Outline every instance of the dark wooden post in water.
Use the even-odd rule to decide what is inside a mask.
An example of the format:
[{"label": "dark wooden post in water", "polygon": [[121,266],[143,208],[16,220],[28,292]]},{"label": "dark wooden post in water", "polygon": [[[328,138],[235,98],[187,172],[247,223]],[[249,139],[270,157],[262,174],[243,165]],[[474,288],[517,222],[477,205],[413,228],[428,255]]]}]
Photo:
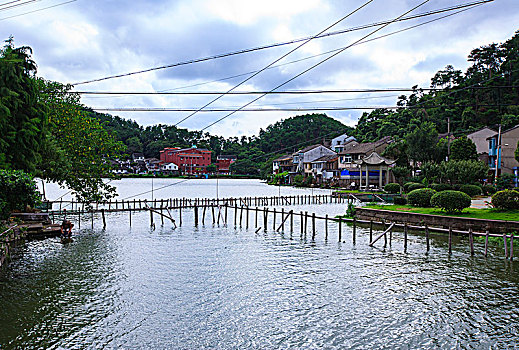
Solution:
[{"label": "dark wooden post in water", "polygon": [[237,224],[237,203],[235,200],[234,215],[234,225],[236,228]]},{"label": "dark wooden post in water", "polygon": [[153,217],[153,213],[150,209],[150,226],[154,226]]},{"label": "dark wooden post in water", "polygon": [[227,225],[228,213],[227,215],[228,206],[226,202],[225,204],[225,218],[224,222],[225,220],[225,225]]},{"label": "dark wooden post in water", "polygon": [[[408,224],[406,221],[404,224],[404,252],[408,251],[407,250],[408,231]],[[427,226],[426,229],[427,231]]]},{"label": "dark wooden post in water", "polygon": [[301,211],[300,214],[300,231],[301,237],[300,235],[301,239],[303,237],[304,227],[304,222],[303,211]]},{"label": "dark wooden post in water", "polygon": [[91,213],[91,227],[93,230],[94,226],[94,211],[92,208]]},{"label": "dark wooden post in water", "polygon": [[273,230],[275,230],[276,222],[276,208],[273,208]]},{"label": "dark wooden post in water", "polygon": [[342,218],[339,218],[338,221],[338,241],[341,242],[342,238]]},{"label": "dark wooden post in water", "polygon": [[430,250],[430,241],[429,230],[427,225],[425,225],[426,244],[427,248],[426,248],[428,253]]},{"label": "dark wooden post in water", "polygon": [[161,220],[161,224],[163,227],[164,223],[164,219],[163,208],[162,201],[161,199],[160,214]]},{"label": "dark wooden post in water", "polygon": [[489,235],[489,231],[487,230],[485,234],[485,251],[484,253],[485,257],[487,256],[488,252],[488,247]]},{"label": "dark wooden post in water", "polygon": [[514,237],[514,233],[512,232],[510,236],[510,254],[509,254],[511,262],[513,259],[513,245]]},{"label": "dark wooden post in water", "polygon": [[[258,226],[258,208],[256,205],[255,210],[255,228],[259,227]],[[256,199],[256,204],[257,202],[257,197]]]},{"label": "dark wooden post in water", "polygon": [[249,224],[249,206],[247,206],[246,209],[246,227],[248,230]]},{"label": "dark wooden post in water", "polygon": [[473,235],[472,228],[469,228],[469,240],[471,255],[472,257],[474,254],[474,250]]},{"label": "dark wooden post in water", "polygon": [[132,209],[130,209],[129,212],[129,224],[131,228],[132,225]]},{"label": "dark wooden post in water", "polygon": [[329,239],[328,238],[328,214],[326,214],[325,219],[325,240]]},{"label": "dark wooden post in water", "polygon": [[268,214],[268,210],[265,206],[264,209],[264,225],[263,225],[265,233],[267,230],[267,224]]},{"label": "dark wooden post in water", "polygon": [[307,227],[308,217],[308,213],[309,212],[305,211],[305,216],[304,231],[305,235],[307,232]]},{"label": "dark wooden post in water", "polygon": [[242,227],[243,210],[243,204],[240,208],[240,215],[239,226]]},{"label": "dark wooden post in water", "polygon": [[508,248],[507,237],[506,232],[504,235],[503,233],[504,244],[504,248],[505,258],[508,258]]},{"label": "dark wooden post in water", "polygon": [[198,208],[195,203],[194,210],[194,221],[195,221],[194,223],[196,228],[198,225]]},{"label": "dark wooden post in water", "polygon": [[107,228],[106,227],[105,212],[105,210],[104,207],[101,211],[102,215],[103,225],[103,229]]},{"label": "dark wooden post in water", "polygon": [[290,212],[290,230],[292,234],[293,230],[293,222],[294,222],[293,218],[294,214],[292,209]]},{"label": "dark wooden post in water", "polygon": [[281,231],[284,232],[284,228],[285,220],[286,219],[284,213],[284,208],[282,208],[281,211],[281,221],[282,219],[281,226]]},{"label": "dark wooden post in water", "polygon": [[356,243],[356,219],[354,216],[353,221],[353,231],[352,236],[353,236],[352,238],[354,246]]},{"label": "dark wooden post in water", "polygon": [[385,229],[385,223],[383,220],[382,223],[384,227],[384,248],[388,247],[387,246],[387,231]]},{"label": "dark wooden post in water", "polygon": [[369,241],[372,242],[373,240],[373,222],[374,221],[370,220],[369,236]]},{"label": "dark wooden post in water", "polygon": [[315,240],[316,231],[315,218],[315,213],[312,213],[312,240]]},{"label": "dark wooden post in water", "polygon": [[202,225],[205,225],[205,218],[206,208],[207,208],[206,204],[203,204],[203,210],[202,221]]},{"label": "dark wooden post in water", "polygon": [[448,243],[448,247],[449,255],[453,254],[452,253],[452,227],[449,227],[449,232]]},{"label": "dark wooden post in water", "polygon": [[214,204],[211,205],[212,221],[213,226],[215,223],[215,219]]}]

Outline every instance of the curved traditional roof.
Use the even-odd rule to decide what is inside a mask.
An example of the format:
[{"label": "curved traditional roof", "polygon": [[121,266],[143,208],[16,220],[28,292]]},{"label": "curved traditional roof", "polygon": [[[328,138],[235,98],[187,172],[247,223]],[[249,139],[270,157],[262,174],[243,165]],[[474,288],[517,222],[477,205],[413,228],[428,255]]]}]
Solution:
[{"label": "curved traditional roof", "polygon": [[387,158],[380,156],[377,152],[373,152],[368,156],[365,157],[360,160],[354,161],[358,164],[363,165],[392,165],[397,161],[395,160],[391,160]]}]

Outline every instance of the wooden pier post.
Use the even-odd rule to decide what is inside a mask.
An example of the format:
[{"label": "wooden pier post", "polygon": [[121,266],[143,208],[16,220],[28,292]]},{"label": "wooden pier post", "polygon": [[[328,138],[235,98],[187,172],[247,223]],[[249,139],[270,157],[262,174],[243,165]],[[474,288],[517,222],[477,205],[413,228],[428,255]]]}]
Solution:
[{"label": "wooden pier post", "polygon": [[[257,206],[255,208],[255,228],[259,227],[258,226],[258,210],[259,210]],[[255,203],[257,203],[257,198],[255,198]]]},{"label": "wooden pier post", "polygon": [[341,242],[342,238],[342,218],[339,218],[338,221],[338,241]]},{"label": "wooden pier post", "polygon": [[225,220],[225,224],[227,227],[228,218],[228,214],[227,212],[228,208],[228,204],[226,202],[225,204],[225,218],[224,222]]},{"label": "wooden pier post", "polygon": [[307,232],[308,213],[309,212],[305,211],[305,217],[304,230],[305,236]]},{"label": "wooden pier post", "polygon": [[240,213],[239,226],[242,227],[243,210],[243,205],[241,205],[240,208]]},{"label": "wooden pier post", "polygon": [[372,242],[373,240],[373,220],[370,220],[369,236],[369,241]]},{"label": "wooden pier post", "polygon": [[484,254],[486,258],[488,253],[488,248],[489,234],[489,230],[487,230],[485,234],[485,250]]},{"label": "wooden pier post", "polygon": [[353,228],[352,239],[354,246],[356,243],[356,219],[354,216],[353,221]]},{"label": "wooden pier post", "polygon": [[234,213],[234,227],[238,226],[237,225],[237,210],[238,210],[237,206],[237,202],[235,200]]},{"label": "wooden pier post", "polygon": [[303,236],[304,226],[304,222],[303,211],[301,211],[300,214],[300,231],[301,237],[300,235],[301,239]]},{"label": "wooden pier post", "polygon": [[[404,252],[407,252],[408,236],[408,224],[406,221],[404,224]],[[427,228],[426,229],[427,231]]]},{"label": "wooden pier post", "polygon": [[514,237],[514,233],[512,232],[510,236],[510,252],[509,256],[511,261],[513,260],[513,245]]},{"label": "wooden pier post", "polygon": [[205,215],[207,206],[204,204],[203,203],[203,207],[202,220],[202,225],[205,225]]},{"label": "wooden pier post", "polygon": [[263,214],[264,218],[264,223],[263,228],[264,226],[264,231],[267,232],[267,224],[268,214],[268,210],[265,206],[264,208]]},{"label": "wooden pier post", "polygon": [[162,200],[161,202],[160,211],[161,223],[162,227],[164,224],[164,220],[163,209]]},{"label": "wooden pier post", "polygon": [[247,206],[246,209],[246,229],[248,229],[249,225],[249,206]]},{"label": "wooden pier post", "polygon": [[326,214],[325,219],[325,240],[329,239],[328,238],[328,214]]},{"label": "wooden pier post", "polygon": [[430,237],[429,230],[427,225],[425,225],[426,244],[427,253],[428,252],[430,251]]},{"label": "wooden pier post", "polygon": [[196,228],[198,225],[198,208],[195,203],[194,210],[194,221],[195,221],[194,223]]},{"label": "wooden pier post", "polygon": [[150,209],[150,226],[154,226],[153,217],[153,213]]},{"label": "wooden pier post", "polygon": [[448,244],[448,250],[450,256],[452,253],[452,227],[449,227],[449,231]]},{"label": "wooden pier post", "polygon": [[470,226],[469,231],[469,240],[471,256],[474,256],[474,244],[472,228]]},{"label": "wooden pier post", "polygon": [[129,224],[131,228],[132,225],[132,210],[130,207],[129,214]]},{"label": "wooden pier post", "polygon": [[508,259],[508,249],[507,236],[505,232],[503,235],[504,245],[505,260],[507,257]]},{"label": "wooden pier post", "polygon": [[290,212],[290,231],[292,234],[293,230],[293,223],[294,221],[293,219],[294,213],[292,209]]},{"label": "wooden pier post", "polygon": [[101,211],[102,215],[103,227],[104,230],[106,227],[105,211],[104,207]]},{"label": "wooden pier post", "polygon": [[212,221],[212,223],[214,226],[216,221],[215,220],[214,204],[211,205]]},{"label": "wooden pier post", "polygon": [[182,226],[182,203],[179,208],[179,226]]},{"label": "wooden pier post", "polygon": [[93,231],[94,225],[94,211],[92,208],[91,213],[91,228]]},{"label": "wooden pier post", "polygon": [[312,240],[315,240],[316,231],[315,218],[315,213],[312,213]]},{"label": "wooden pier post", "polygon": [[276,208],[273,208],[273,230],[275,230],[276,222]]},{"label": "wooden pier post", "polygon": [[282,208],[281,211],[281,221],[282,219],[281,228],[282,232],[284,232],[285,217],[284,212],[284,208]]}]

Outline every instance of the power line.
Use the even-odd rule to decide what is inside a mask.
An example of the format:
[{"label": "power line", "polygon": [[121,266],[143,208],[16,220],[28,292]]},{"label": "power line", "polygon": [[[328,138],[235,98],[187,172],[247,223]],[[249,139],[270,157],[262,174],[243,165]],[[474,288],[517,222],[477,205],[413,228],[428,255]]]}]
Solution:
[{"label": "power line", "polygon": [[[250,112],[277,112],[281,111],[302,112],[307,112],[312,111],[316,112],[329,111],[365,110],[370,110],[385,109],[389,110],[402,109],[423,109],[423,106],[416,105],[414,106],[358,106],[340,107],[340,106],[304,108],[240,108],[239,111]],[[126,107],[116,108],[90,107],[92,110],[106,112],[190,112],[197,111],[197,108],[167,108],[158,107],[154,108],[146,107]],[[498,107],[519,106],[518,104],[466,104],[462,105],[458,104],[448,105],[440,104],[442,105],[429,105],[424,108],[436,108],[445,107],[449,108],[454,107],[462,108],[473,107]],[[227,112],[234,112],[238,109],[230,108],[212,108],[199,111],[204,113]],[[202,131],[215,124],[216,122],[200,130]],[[223,116],[220,120],[224,120]]]},{"label": "power line", "polygon": [[[16,4],[16,3],[9,6],[3,7],[0,8],[0,11],[9,10],[9,9],[18,7],[30,4],[35,2],[42,1],[40,0],[28,0],[28,1]],[[4,6],[2,5],[0,5],[0,6]],[[13,1],[16,2],[18,1]],[[5,3],[4,5],[6,5]]]},{"label": "power line", "polygon": [[[421,23],[380,36],[373,38],[368,40],[362,41],[353,46],[364,44],[387,37],[422,26],[437,21],[444,19],[483,5],[479,5],[475,5],[469,8],[467,8]],[[250,75],[259,71],[253,71],[244,73],[201,83],[184,86],[171,89],[157,91],[157,93],[163,93],[170,92],[174,90],[178,90],[183,88],[199,86],[215,82],[223,81],[243,76]],[[296,63],[313,58],[318,57],[341,50],[342,48],[332,50],[328,51],[315,55],[310,56],[296,60],[277,65],[272,66],[267,69],[272,69]],[[109,97],[92,97],[91,98],[101,99]],[[431,90],[433,89],[427,88],[419,88],[422,90]],[[275,94],[278,92],[273,92],[270,94]],[[66,92],[69,93],[75,93],[73,92]],[[118,97],[123,97],[121,96],[115,96]],[[413,91],[409,89],[409,91]]]},{"label": "power line", "polygon": [[75,2],[79,0],[71,0],[69,1],[63,2],[61,3],[46,7],[31,11],[19,14],[6,17],[2,18],[0,18],[0,21],[12,18],[18,17],[29,14],[33,13],[38,12],[52,8]]},{"label": "power line", "polygon": [[[358,93],[403,92],[428,91],[441,91],[445,89],[431,88],[375,88],[355,89],[350,89],[313,90],[297,90],[275,91],[271,92],[267,91],[233,91],[229,92],[209,91],[205,91],[199,92],[195,91],[173,92],[126,92],[96,91],[85,91],[67,92],[70,94],[91,95],[218,95],[222,94],[235,95],[258,95],[265,94],[280,95],[284,94],[293,95],[316,94]],[[498,86],[488,86],[476,87],[476,89],[487,89],[510,88],[519,88],[519,86],[513,85],[500,85]]]},{"label": "power line", "polygon": [[[421,6],[430,1],[431,0],[425,0],[425,1],[414,7],[410,10],[399,16],[392,21],[378,28],[349,45],[315,64],[300,73],[271,89],[270,92],[274,91],[285,85],[301,76],[313,69],[324,63],[343,52],[355,44],[358,43],[386,27],[390,24],[394,22]],[[263,97],[269,93],[266,93],[256,98],[244,105],[240,108],[233,111],[228,114],[205,127],[199,131],[203,131],[221,121],[225,119],[246,107],[255,102]]]},{"label": "power line", "polygon": [[[226,53],[188,60],[166,65],[150,68],[132,72],[120,74],[74,83],[71,85],[80,85],[112,79],[125,77],[174,67],[196,63],[217,59],[242,54],[292,44],[310,39],[309,37],[305,37],[284,42],[269,44],[252,48],[244,49]],[[327,37],[365,29],[378,26],[384,26],[390,23],[405,21],[437,14],[471,7],[495,1],[493,0],[481,0],[465,4],[444,8],[407,17],[404,16],[396,20],[378,22],[342,30],[321,35],[315,38]]]}]

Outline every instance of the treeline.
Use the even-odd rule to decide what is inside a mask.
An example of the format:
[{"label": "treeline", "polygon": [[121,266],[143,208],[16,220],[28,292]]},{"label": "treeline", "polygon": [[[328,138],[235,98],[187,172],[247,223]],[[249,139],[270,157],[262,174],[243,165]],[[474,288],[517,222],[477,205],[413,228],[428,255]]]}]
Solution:
[{"label": "treeline", "polygon": [[91,115],[99,119],[107,130],[126,145],[126,155],[130,156],[134,152],[142,153],[147,157],[158,157],[160,151],[166,147],[190,147],[194,145],[200,148],[206,148],[212,151],[213,162],[218,155],[236,155],[238,160],[234,165],[234,172],[238,174],[267,174],[271,169],[271,161],[281,153],[293,152],[300,148],[346,133],[351,134],[354,128],[346,126],[340,122],[323,114],[309,114],[289,118],[268,126],[265,130],[261,129],[257,136],[247,137],[232,137],[226,138],[196,131],[190,131],[170,125],[156,125],[143,127],[133,121],[106,114],[100,114],[90,110]]}]

